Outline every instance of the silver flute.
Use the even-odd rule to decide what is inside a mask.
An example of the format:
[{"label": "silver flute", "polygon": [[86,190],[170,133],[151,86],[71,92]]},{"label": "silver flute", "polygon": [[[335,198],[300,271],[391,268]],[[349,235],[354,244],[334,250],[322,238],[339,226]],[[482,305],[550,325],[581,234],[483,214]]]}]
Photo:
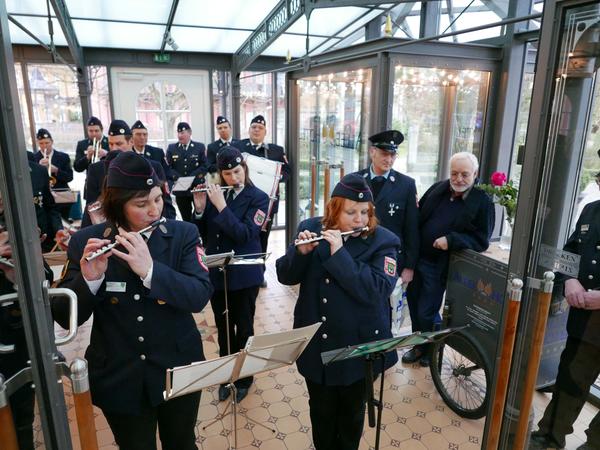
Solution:
[{"label": "silver flute", "polygon": [[9,259],[0,256],[0,265],[4,265],[10,267],[10,268],[14,268],[14,264]]},{"label": "silver flute", "polygon": [[[191,193],[208,192],[210,188],[206,187],[201,187],[203,188],[195,188],[190,190]],[[242,187],[242,185],[235,185],[233,186],[220,186],[219,188],[224,191],[237,188]]]},{"label": "silver flute", "polygon": [[[313,238],[302,240],[295,242],[295,246],[297,246],[311,243],[319,241],[324,239],[324,236],[321,235]],[[340,233],[342,235],[340,236],[345,236],[357,233],[358,232],[364,232],[369,230],[369,226],[367,226],[360,228],[356,228],[352,230]]]},{"label": "silver flute", "polygon": [[[85,258],[88,262],[93,260],[99,256],[106,253],[112,249],[119,244],[116,241],[112,243],[105,246],[94,252]],[[152,230],[161,224],[165,223],[167,219],[163,217],[152,223],[148,226],[142,229],[137,232],[138,234],[142,234]]]}]

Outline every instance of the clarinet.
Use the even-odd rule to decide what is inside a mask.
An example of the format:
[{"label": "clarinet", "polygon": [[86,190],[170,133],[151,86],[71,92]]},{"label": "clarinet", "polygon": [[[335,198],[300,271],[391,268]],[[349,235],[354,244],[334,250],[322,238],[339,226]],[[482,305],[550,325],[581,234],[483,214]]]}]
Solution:
[{"label": "clarinet", "polygon": [[[94,252],[85,258],[88,262],[93,260],[102,255],[108,252],[116,246],[118,245],[117,241],[107,245]],[[152,223],[148,226],[137,232],[138,234],[142,234],[152,230],[162,224],[166,222],[166,218],[162,217],[161,218]]]}]

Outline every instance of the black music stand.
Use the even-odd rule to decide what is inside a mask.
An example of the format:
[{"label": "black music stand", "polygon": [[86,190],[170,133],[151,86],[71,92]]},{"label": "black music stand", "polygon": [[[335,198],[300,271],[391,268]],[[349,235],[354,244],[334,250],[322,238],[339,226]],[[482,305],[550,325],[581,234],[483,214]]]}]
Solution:
[{"label": "black music stand", "polygon": [[[364,357],[366,365],[365,369],[368,421],[370,428],[376,428],[376,435],[375,450],[379,450],[381,425],[383,405],[385,353],[403,347],[427,344],[443,340],[449,335],[466,327],[451,328],[429,332],[419,332],[346,347],[321,353],[322,363],[326,365],[339,361],[356,358]],[[374,378],[373,365],[377,360],[381,360],[381,374],[379,398],[375,398],[373,386]],[[378,411],[377,420],[375,420],[375,407]]]}]

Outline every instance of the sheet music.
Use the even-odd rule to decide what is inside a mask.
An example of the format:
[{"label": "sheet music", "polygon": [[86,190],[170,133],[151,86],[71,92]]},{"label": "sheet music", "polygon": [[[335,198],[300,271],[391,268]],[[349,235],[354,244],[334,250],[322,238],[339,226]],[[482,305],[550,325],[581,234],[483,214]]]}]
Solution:
[{"label": "sheet music", "polygon": [[253,155],[244,152],[242,154],[248,166],[249,170],[250,178],[255,186],[271,197],[276,195],[280,179],[282,163]]},{"label": "sheet music", "polygon": [[206,264],[209,268],[222,267],[227,259],[228,258],[233,258],[235,252],[231,250],[231,252],[215,254],[205,255],[206,260]]},{"label": "sheet music", "polygon": [[211,360],[193,363],[188,366],[176,367],[166,373],[168,378],[172,373],[170,381],[170,390],[164,393],[165,399],[168,399],[191,393],[210,386],[226,383],[230,381],[235,363],[240,353],[234,354]]},{"label": "sheet music", "polygon": [[188,191],[191,186],[191,185],[195,178],[195,176],[190,176],[186,177],[179,177],[173,186],[172,191],[175,192]]}]

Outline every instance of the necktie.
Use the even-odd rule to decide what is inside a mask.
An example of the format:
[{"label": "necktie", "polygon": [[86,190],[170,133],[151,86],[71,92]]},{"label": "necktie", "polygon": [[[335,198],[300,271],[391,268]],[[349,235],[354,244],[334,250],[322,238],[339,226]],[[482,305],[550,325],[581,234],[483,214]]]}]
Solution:
[{"label": "necktie", "polygon": [[385,178],[382,176],[375,176],[371,181],[371,187],[373,195],[373,198],[375,199],[377,198],[379,193],[385,182]]},{"label": "necktie", "polygon": [[232,189],[231,188],[228,192],[226,199],[226,204],[229,205],[233,201],[234,197],[234,190]]}]

